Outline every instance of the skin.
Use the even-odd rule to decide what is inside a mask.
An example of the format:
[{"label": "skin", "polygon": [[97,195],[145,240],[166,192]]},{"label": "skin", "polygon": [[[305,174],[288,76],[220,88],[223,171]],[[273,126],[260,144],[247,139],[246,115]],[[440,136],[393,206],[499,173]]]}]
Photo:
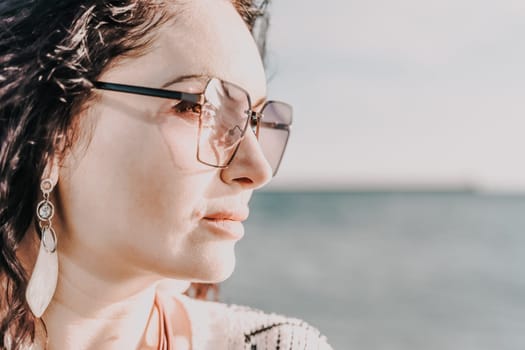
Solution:
[{"label": "skin", "polygon": [[[230,167],[218,170],[198,162],[195,155],[197,138],[195,123],[169,113],[174,101],[107,91],[97,91],[98,97],[82,115],[81,130],[90,134],[89,143],[76,145],[60,165],[52,164],[48,173],[56,185],[51,197],[56,209],[53,225],[58,236],[59,280],[53,300],[43,316],[49,331],[49,349],[135,349],[143,340],[145,329],[156,329],[155,317],[149,320],[155,291],[166,278],[198,282],[222,282],[230,276],[235,266],[234,246],[238,240],[218,235],[203,224],[203,217],[220,209],[238,208],[247,211],[251,193],[271,180],[271,169],[264,157],[253,132],[249,129]],[[157,37],[146,54],[140,57],[121,59],[107,69],[98,80],[153,87],[162,87],[177,77],[191,75],[208,75],[232,82],[246,89],[254,102],[263,100],[266,94],[265,74],[255,43],[245,24],[231,3],[225,0],[195,0],[182,3],[184,14],[158,28]],[[180,304],[174,326],[182,350],[190,342],[189,323]],[[198,93],[203,89],[202,81],[190,79],[165,87]],[[33,251],[27,261],[34,261],[38,243],[35,232],[28,234],[27,249]],[[149,342],[157,344],[154,330]]]}]

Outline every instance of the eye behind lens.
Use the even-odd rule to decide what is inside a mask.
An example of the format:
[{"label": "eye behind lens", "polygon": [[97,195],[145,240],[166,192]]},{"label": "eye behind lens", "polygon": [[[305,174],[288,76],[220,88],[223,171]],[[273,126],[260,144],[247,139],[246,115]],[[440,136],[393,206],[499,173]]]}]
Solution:
[{"label": "eye behind lens", "polygon": [[197,103],[186,101],[185,102],[184,100],[179,102],[172,106],[172,110],[177,114],[189,114],[187,113],[194,114],[198,116],[199,116],[201,112],[201,105]]}]

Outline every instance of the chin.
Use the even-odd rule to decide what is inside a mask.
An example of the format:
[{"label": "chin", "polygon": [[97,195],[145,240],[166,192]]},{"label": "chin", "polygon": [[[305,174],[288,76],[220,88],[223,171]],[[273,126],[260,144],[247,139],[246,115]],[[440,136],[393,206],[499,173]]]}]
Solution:
[{"label": "chin", "polygon": [[232,275],[234,270],[234,266],[230,267],[220,266],[222,267],[217,267],[210,271],[204,275],[199,279],[199,282],[204,283],[219,283],[223,282],[228,279]]},{"label": "chin", "polygon": [[[201,255],[196,255],[189,259],[184,259],[184,267],[180,264],[174,263],[169,266],[163,266],[161,275],[167,278],[185,280],[197,283],[220,283],[226,280],[233,274],[236,264],[236,258],[233,251],[230,247],[229,249],[214,249]],[[177,270],[172,269],[176,266]]]},{"label": "chin", "polygon": [[201,266],[200,271],[195,271],[194,280],[195,282],[204,283],[220,283],[228,279],[233,273],[235,268],[236,262],[235,255],[232,253],[228,254],[224,254],[216,255],[213,258],[209,257],[203,261],[207,262]]}]

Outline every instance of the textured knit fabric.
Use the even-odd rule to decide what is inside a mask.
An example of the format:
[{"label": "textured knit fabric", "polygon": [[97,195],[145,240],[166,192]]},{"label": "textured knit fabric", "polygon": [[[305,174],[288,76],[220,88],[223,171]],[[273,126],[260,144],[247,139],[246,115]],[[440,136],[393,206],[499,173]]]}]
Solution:
[{"label": "textured knit fabric", "polygon": [[[162,310],[163,317],[170,317],[170,311],[177,299],[182,303],[190,319],[192,335],[192,350],[334,350],[327,342],[326,337],[319,332],[316,328],[301,320],[273,313],[266,313],[260,310],[250,307],[211,301],[197,300],[182,294],[176,294],[169,296],[162,295],[158,297]],[[164,338],[164,346],[159,349],[166,350],[172,350],[165,346],[174,342]],[[171,339],[172,335],[169,332],[163,336]],[[164,326],[169,323],[163,321]]]}]

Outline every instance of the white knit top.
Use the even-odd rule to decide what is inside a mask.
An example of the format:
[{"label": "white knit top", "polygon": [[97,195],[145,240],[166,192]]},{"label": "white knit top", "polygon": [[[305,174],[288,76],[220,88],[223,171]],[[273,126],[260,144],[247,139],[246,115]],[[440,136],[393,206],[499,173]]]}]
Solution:
[{"label": "white knit top", "polygon": [[326,337],[315,328],[302,320],[273,313],[266,313],[260,310],[250,307],[205,300],[198,300],[176,292],[173,297],[180,301],[185,308],[191,324],[193,350],[334,350],[327,342]]}]

